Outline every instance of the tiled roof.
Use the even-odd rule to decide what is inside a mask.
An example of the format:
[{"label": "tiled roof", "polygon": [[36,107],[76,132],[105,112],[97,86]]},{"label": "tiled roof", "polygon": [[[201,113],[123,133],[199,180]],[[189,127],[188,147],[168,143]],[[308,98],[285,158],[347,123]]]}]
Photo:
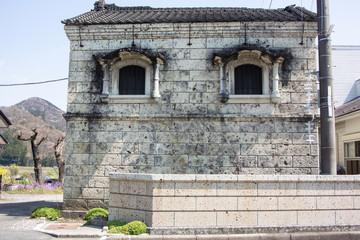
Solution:
[{"label": "tiled roof", "polygon": [[9,143],[8,142],[0,133],[0,145],[4,145]]},{"label": "tiled roof", "polygon": [[335,117],[339,117],[350,113],[355,112],[360,110],[360,97],[359,97],[355,99],[342,105],[335,109]]},{"label": "tiled roof", "polygon": [[289,6],[283,9],[261,9],[239,8],[162,8],[140,7],[120,7],[113,4],[102,4],[96,1],[94,10],[63,21],[61,22],[67,25],[84,25],[107,24],[128,24],[151,23],[183,23],[206,22],[252,22],[275,21],[281,22],[288,21],[303,21],[316,22],[316,14],[303,8],[294,6]]},{"label": "tiled roof", "polygon": [[6,117],[4,113],[0,110],[0,121],[1,121],[5,122],[3,123],[7,125],[12,125],[11,121]]}]

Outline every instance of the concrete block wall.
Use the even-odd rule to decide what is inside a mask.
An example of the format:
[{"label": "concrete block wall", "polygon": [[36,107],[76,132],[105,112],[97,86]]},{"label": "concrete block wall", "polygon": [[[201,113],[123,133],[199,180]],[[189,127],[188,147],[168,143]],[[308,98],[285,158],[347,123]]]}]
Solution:
[{"label": "concrete block wall", "polygon": [[282,175],[278,176],[262,175],[253,176],[229,175],[168,175],[146,174],[110,174],[110,188],[109,219],[114,220],[127,221],[140,220],[145,222],[153,234],[165,234],[177,230],[184,234],[192,234],[199,228],[206,233],[223,233],[227,231],[240,232],[255,231],[262,232],[278,230],[285,231],[301,231],[318,230],[327,228],[328,231],[332,229],[345,230],[350,226],[359,227],[360,207],[360,176],[332,176]]},{"label": "concrete block wall", "polygon": [[[80,42],[79,28],[75,26],[65,26],[65,30],[70,42],[70,57],[67,113],[65,117],[67,121],[66,172],[64,194],[64,208],[73,213],[75,209],[82,211],[94,207],[108,207],[108,172],[137,173],[205,174],[318,174],[317,126],[312,131],[315,137],[313,145],[306,142],[307,132],[305,124],[310,118],[304,113],[306,73],[316,70],[315,46],[317,31],[316,23],[263,23],[247,23],[247,32],[245,40],[244,23],[199,23],[191,25],[191,46],[188,45],[189,24],[144,24],[134,25],[135,43],[138,48],[158,51],[166,54],[166,60],[160,71],[160,90],[161,98],[159,102],[145,103],[105,103],[101,102],[102,84],[102,69],[93,56],[100,53],[108,53],[118,49],[131,47],[133,25],[101,25],[80,27],[82,48]],[[280,51],[287,50],[290,54],[281,67],[279,85],[281,100],[280,104],[270,103],[221,103],[218,94],[220,90],[219,68],[212,63],[214,53],[228,49],[239,48],[245,42],[254,46]],[[316,84],[314,80],[313,85],[314,100],[312,105],[316,106]],[[269,85],[271,94],[272,80]]]}]

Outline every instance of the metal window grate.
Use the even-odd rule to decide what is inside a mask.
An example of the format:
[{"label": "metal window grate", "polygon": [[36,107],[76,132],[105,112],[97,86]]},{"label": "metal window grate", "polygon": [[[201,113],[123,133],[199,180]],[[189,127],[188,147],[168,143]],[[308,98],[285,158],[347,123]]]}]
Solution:
[{"label": "metal window grate", "polygon": [[145,93],[145,68],[138,66],[134,65],[131,65],[124,67],[119,70],[119,94],[122,95],[144,95]]},{"label": "metal window grate", "polygon": [[235,68],[235,94],[262,94],[262,69],[259,67],[254,65],[248,64],[244,65],[242,65]]}]

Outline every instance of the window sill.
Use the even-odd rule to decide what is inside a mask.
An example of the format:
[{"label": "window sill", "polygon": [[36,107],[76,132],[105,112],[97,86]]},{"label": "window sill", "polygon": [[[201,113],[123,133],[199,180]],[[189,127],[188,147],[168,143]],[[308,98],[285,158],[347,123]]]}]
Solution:
[{"label": "window sill", "polygon": [[230,95],[228,100],[227,103],[271,103],[271,96],[269,95]]},{"label": "window sill", "polygon": [[131,104],[136,103],[152,103],[156,100],[150,97],[152,96],[148,95],[107,95],[106,96],[102,96],[102,101],[106,103],[127,103]]}]

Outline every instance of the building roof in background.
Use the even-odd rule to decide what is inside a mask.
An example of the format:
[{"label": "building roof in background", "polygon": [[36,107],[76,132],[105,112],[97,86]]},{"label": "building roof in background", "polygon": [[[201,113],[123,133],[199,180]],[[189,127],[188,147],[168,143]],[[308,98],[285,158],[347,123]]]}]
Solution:
[{"label": "building roof in background", "polygon": [[4,145],[9,143],[8,142],[0,133],[0,145]]},{"label": "building roof in background", "polygon": [[113,4],[105,4],[104,1],[99,1],[95,3],[95,8],[88,12],[61,22],[67,25],[84,25],[107,24],[129,24],[152,23],[184,23],[207,22],[258,22],[271,21],[284,22],[288,21],[292,22],[294,21],[317,22],[316,14],[304,8],[293,5],[282,9],[261,9],[239,8],[162,8],[140,7],[120,7]]},{"label": "building roof in background", "polygon": [[335,117],[338,117],[346,115],[350,113],[352,113],[360,110],[360,97],[358,97],[353,100],[342,105],[335,109]]},{"label": "building roof in background", "polygon": [[6,128],[10,125],[12,125],[11,121],[6,117],[4,113],[0,110],[0,128]]}]

